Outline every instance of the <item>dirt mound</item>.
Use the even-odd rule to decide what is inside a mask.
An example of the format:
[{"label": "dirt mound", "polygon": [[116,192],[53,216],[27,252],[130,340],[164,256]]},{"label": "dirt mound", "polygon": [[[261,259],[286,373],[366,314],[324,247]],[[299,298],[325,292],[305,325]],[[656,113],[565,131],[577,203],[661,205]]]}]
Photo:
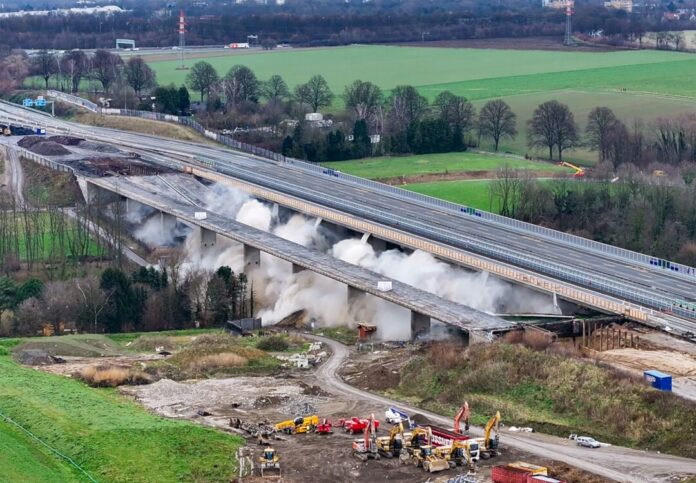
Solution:
[{"label": "dirt mound", "polygon": [[17,144],[21,147],[28,149],[29,149],[37,143],[45,141],[45,138],[38,136],[26,136],[19,140]]},{"label": "dirt mound", "polygon": [[696,358],[686,354],[670,351],[663,350],[645,351],[635,349],[626,348],[622,349],[617,349],[601,352],[598,357],[604,361],[619,365],[642,372],[651,369],[655,369],[663,371],[674,376],[696,376]]},{"label": "dirt mound", "polygon": [[63,359],[53,356],[42,350],[36,349],[27,349],[14,352],[15,359],[20,363],[24,365],[38,366],[39,365],[50,365],[65,362]]},{"label": "dirt mound", "polygon": [[375,365],[366,368],[366,369],[351,376],[350,381],[351,384],[361,388],[376,391],[383,391],[398,387],[400,380],[400,373],[391,368],[380,365]]},{"label": "dirt mound", "polygon": [[47,139],[49,140],[62,145],[69,146],[76,146],[80,144],[84,139],[71,136],[59,135],[55,135],[57,136],[52,136]]},{"label": "dirt mound", "polygon": [[296,328],[301,328],[305,326],[306,312],[303,308],[287,316],[273,326],[275,327]]},{"label": "dirt mound", "polygon": [[43,141],[34,144],[28,149],[33,152],[40,155],[47,156],[59,156],[71,154],[70,151],[65,148],[61,145],[57,143],[50,141]]},{"label": "dirt mound", "polygon": [[126,175],[154,175],[168,172],[168,170],[162,168],[129,158],[109,157],[97,157],[80,160],[76,163],[78,170],[100,176],[111,174]]},{"label": "dirt mound", "polygon": [[105,153],[116,153],[120,152],[119,149],[109,145],[83,140],[79,143],[79,147],[83,149],[88,150]]}]

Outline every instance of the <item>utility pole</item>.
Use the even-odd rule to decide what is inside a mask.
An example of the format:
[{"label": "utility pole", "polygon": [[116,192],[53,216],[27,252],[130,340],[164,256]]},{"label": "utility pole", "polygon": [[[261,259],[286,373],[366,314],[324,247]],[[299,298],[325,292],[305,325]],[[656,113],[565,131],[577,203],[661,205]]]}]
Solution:
[{"label": "utility pole", "polygon": [[569,46],[573,44],[572,39],[572,32],[571,19],[573,11],[573,6],[574,4],[572,0],[568,0],[566,3],[566,19],[564,43],[565,46]]}]

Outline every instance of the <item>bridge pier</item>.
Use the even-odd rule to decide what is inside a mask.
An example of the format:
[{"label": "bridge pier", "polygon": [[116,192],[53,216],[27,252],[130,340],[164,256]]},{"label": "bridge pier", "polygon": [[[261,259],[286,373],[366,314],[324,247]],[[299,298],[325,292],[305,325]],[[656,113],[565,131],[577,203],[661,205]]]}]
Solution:
[{"label": "bridge pier", "polygon": [[200,226],[200,235],[201,249],[201,253],[205,253],[211,250],[215,246],[216,242],[216,232],[207,229]]},{"label": "bridge pier", "polygon": [[121,196],[117,194],[88,182],[85,178],[78,178],[78,186],[79,186],[86,204],[104,205],[121,200]]},{"label": "bridge pier", "polygon": [[293,263],[292,266],[292,273],[294,274],[299,273],[306,270],[306,268],[297,264]]},{"label": "bridge pier", "polygon": [[357,288],[356,288],[349,285],[347,287],[347,300],[348,304],[354,303],[367,294],[363,291]]},{"label": "bridge pier", "polygon": [[177,220],[175,216],[164,212],[160,211],[160,217],[161,227],[162,231],[171,231],[175,227]]},{"label": "bridge pier", "polygon": [[260,266],[260,249],[244,244],[244,262],[245,268],[254,268]]},{"label": "bridge pier", "polygon": [[373,235],[369,233],[364,233],[362,240],[367,243],[372,247],[375,252],[382,252],[386,251],[387,247],[387,241],[377,238]]},{"label": "bridge pier", "polygon": [[431,320],[429,316],[413,311],[411,311],[411,338],[414,339],[418,336],[430,332]]}]

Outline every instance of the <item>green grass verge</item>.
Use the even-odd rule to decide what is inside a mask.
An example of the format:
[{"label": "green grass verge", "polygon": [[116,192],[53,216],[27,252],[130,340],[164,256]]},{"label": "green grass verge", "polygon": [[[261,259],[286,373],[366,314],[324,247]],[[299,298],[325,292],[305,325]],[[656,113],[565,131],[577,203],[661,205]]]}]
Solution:
[{"label": "green grass verge", "polygon": [[475,208],[487,211],[497,212],[499,208],[497,201],[495,199],[492,206],[489,195],[489,186],[492,180],[457,180],[453,181],[444,181],[429,183],[421,183],[402,186],[404,189],[453,202],[466,205]]},{"label": "green grass verge", "polygon": [[543,163],[491,154],[485,154],[469,152],[450,152],[444,153],[404,156],[366,158],[364,159],[324,163],[323,165],[349,174],[372,179],[383,179],[406,176],[429,174],[446,174],[495,170],[507,165],[514,169],[560,173],[569,173],[573,170],[550,163]]},{"label": "green grass verge", "polygon": [[[242,441],[239,437],[228,435],[187,422],[169,420],[152,415],[115,391],[107,389],[92,389],[77,381],[19,366],[7,356],[0,356],[0,372],[2,379],[0,386],[0,411],[31,431],[44,441],[72,458],[99,481],[128,482],[229,481],[235,469],[234,453]],[[0,448],[16,449],[17,453],[0,451],[1,481],[85,481],[60,461],[47,455],[37,443],[27,440],[4,422],[0,422]],[[7,475],[17,475],[6,480]]]}]

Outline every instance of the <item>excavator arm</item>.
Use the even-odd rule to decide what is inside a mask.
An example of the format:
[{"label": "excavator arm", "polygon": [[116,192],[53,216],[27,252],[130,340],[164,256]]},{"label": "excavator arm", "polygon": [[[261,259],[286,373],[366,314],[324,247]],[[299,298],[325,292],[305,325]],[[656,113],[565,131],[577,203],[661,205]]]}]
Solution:
[{"label": "excavator arm", "polygon": [[469,424],[470,410],[468,402],[465,401],[464,403],[457,413],[454,419],[454,427],[453,429],[456,434],[461,434],[461,427],[460,425],[462,420],[464,421],[465,431],[469,431]]},{"label": "excavator arm", "polygon": [[495,429],[496,439],[498,438],[499,430],[499,425],[501,417],[498,410],[495,415],[491,417],[485,426],[484,431],[484,443],[486,449],[490,449],[491,445],[491,432]]}]

